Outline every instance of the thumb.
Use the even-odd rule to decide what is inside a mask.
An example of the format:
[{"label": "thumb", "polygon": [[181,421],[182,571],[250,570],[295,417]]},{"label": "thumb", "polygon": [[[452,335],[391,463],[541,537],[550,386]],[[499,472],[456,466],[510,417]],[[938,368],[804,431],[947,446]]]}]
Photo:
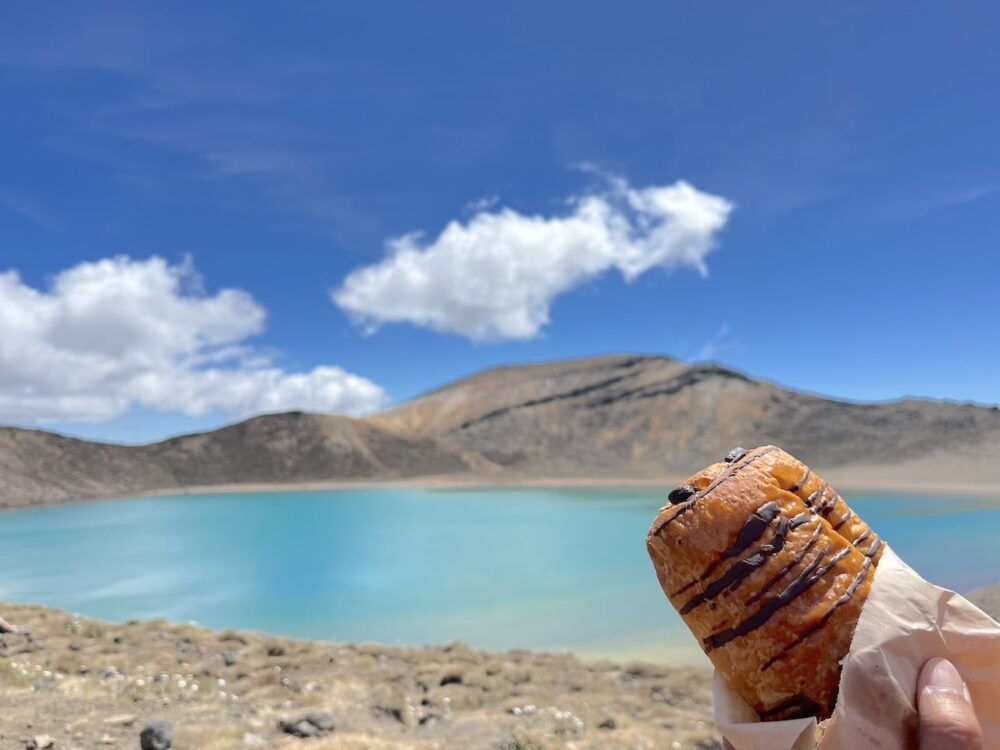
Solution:
[{"label": "thumb", "polygon": [[935,658],[925,664],[918,680],[917,704],[919,716],[920,750],[983,750],[982,732],[971,703],[968,690],[956,668],[947,659]]}]

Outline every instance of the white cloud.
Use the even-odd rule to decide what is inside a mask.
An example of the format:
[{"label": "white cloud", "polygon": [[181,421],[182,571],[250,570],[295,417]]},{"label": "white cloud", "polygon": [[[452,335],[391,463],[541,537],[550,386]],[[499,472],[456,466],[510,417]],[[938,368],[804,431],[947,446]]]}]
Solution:
[{"label": "white cloud", "polygon": [[287,373],[245,342],[263,330],[266,311],[246,292],[229,288],[207,295],[190,262],[172,266],[162,259],[134,260],[124,256],[79,264],[57,274],[46,291],[27,285],[14,269],[0,274],[0,420],[27,423],[54,421],[100,421],[117,417],[135,405],[194,416],[221,411],[233,416],[295,408],[348,413],[371,411],[384,403],[385,393],[374,383],[336,367],[319,367],[304,373]]},{"label": "white cloud", "polygon": [[435,239],[426,243],[418,233],[390,239],[385,260],[352,272],[332,295],[334,302],[371,330],[386,322],[406,322],[479,340],[534,338],[548,321],[553,298],[613,268],[630,281],[652,268],[692,267],[706,275],[705,259],[734,206],[726,199],[703,192],[680,180],[672,185],[633,188],[622,179],[610,179],[605,190],[573,198],[565,215],[532,217],[507,208],[483,208],[466,222],[452,221]]}]

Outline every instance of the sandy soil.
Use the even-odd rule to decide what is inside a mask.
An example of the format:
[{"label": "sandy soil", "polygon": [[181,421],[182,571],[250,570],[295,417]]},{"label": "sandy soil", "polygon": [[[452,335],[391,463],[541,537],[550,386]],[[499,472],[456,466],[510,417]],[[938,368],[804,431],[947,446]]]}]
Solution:
[{"label": "sandy soil", "polygon": [[413,749],[451,748],[507,750],[679,748],[711,750],[722,746],[711,728],[709,672],[699,669],[582,661],[571,655],[518,651],[495,653],[477,651],[460,644],[436,648],[397,648],[306,642],[233,631],[218,632],[157,621],[108,624],[41,607],[5,604],[0,610],[8,620],[31,629],[31,634],[0,636],[0,748],[45,747],[50,739],[54,750],[139,747],[139,734],[149,722],[171,722],[175,748],[206,750],[286,747],[310,750]]}]

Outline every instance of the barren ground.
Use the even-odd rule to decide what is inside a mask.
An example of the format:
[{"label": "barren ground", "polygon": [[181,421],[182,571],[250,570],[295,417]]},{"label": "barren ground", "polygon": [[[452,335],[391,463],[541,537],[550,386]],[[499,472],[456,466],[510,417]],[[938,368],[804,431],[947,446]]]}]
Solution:
[{"label": "barren ground", "polygon": [[[284,747],[317,750],[377,748],[489,748],[495,750],[686,748],[708,750],[722,746],[711,727],[711,676],[705,670],[604,662],[583,662],[571,655],[516,651],[489,654],[458,644],[433,648],[409,648],[306,642],[235,631],[216,632],[188,625],[172,625],[161,621],[109,624],[42,607],[5,604],[0,611],[11,622],[31,628],[30,635],[5,635],[0,638],[0,748],[34,748],[36,737],[51,738],[53,750],[139,747],[139,734],[149,722],[165,721],[173,724],[174,748],[205,750]],[[314,732],[320,736],[298,738],[286,730]],[[312,713],[314,724],[295,722]]]}]

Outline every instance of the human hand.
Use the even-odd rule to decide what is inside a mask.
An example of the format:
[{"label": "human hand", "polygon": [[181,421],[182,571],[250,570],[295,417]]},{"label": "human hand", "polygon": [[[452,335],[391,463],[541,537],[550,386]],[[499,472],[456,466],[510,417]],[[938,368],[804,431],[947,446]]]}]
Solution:
[{"label": "human hand", "polygon": [[968,689],[956,668],[945,659],[935,658],[927,662],[922,669],[918,680],[917,693],[917,704],[919,719],[920,750],[983,750],[982,732],[972,705]]},{"label": "human hand", "polygon": [[[956,668],[947,659],[935,658],[927,662],[922,669],[918,679],[917,694],[917,704],[919,719],[919,750],[983,750],[982,731],[973,709],[968,689]],[[728,740],[723,740],[723,750],[735,750]]]}]

